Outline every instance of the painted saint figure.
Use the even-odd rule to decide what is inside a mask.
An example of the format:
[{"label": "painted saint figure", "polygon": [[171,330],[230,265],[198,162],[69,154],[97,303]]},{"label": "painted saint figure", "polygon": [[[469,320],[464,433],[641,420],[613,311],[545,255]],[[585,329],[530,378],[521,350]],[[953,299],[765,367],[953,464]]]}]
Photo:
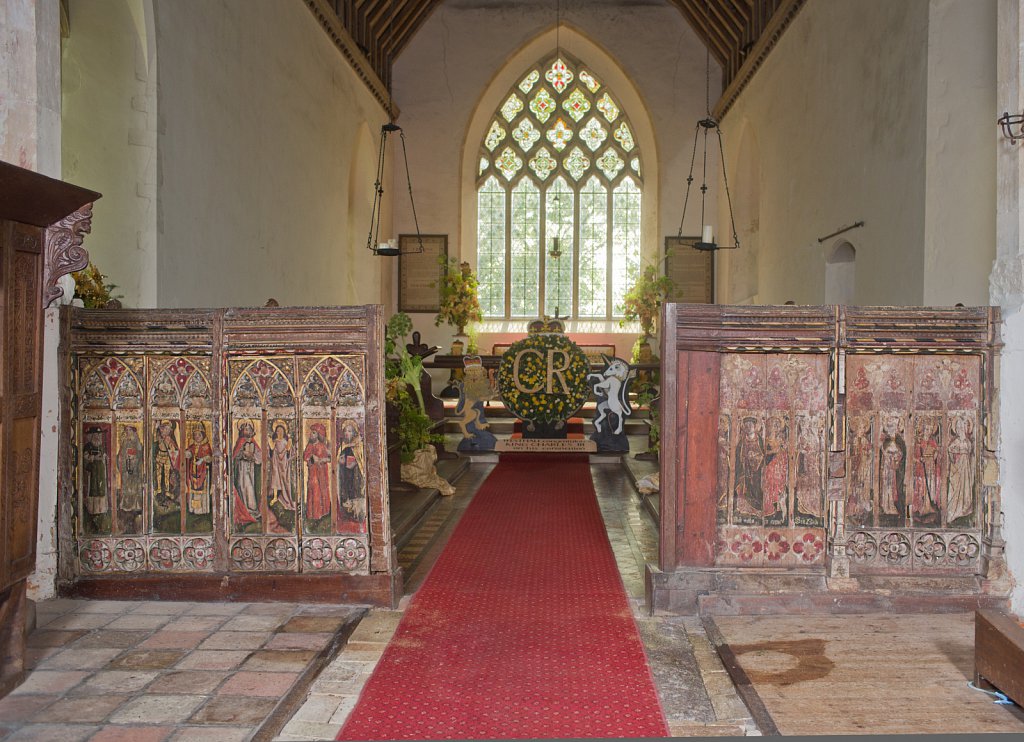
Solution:
[{"label": "painted saint figure", "polygon": [[292,495],[291,469],[292,451],[291,439],[285,425],[280,423],[274,426],[273,438],[270,445],[270,505],[280,504],[285,510],[295,510],[295,504]]},{"label": "painted saint figure", "polygon": [[312,423],[310,427],[308,442],[303,454],[303,460],[307,463],[306,518],[313,521],[318,520],[330,514],[329,465],[331,454],[326,442],[326,429],[324,423]]},{"label": "painted saint figure", "polygon": [[771,516],[778,510],[784,519],[786,515],[789,471],[789,457],[787,447],[788,430],[783,418],[774,416],[768,419],[767,432],[765,438],[765,464],[762,476],[763,512],[765,516]]},{"label": "painted saint figure", "polygon": [[234,499],[234,519],[236,524],[241,525],[255,522],[262,519],[257,494],[259,490],[262,452],[255,438],[255,428],[251,422],[244,422],[239,425],[238,436],[232,451],[232,487]]},{"label": "painted saint figure", "polygon": [[139,437],[137,428],[132,425],[125,425],[122,430],[117,457],[117,467],[120,475],[119,510],[126,512],[132,512],[141,511],[143,507],[143,456],[142,443]]},{"label": "painted saint figure", "polygon": [[154,494],[158,498],[177,500],[180,485],[179,454],[179,447],[175,432],[175,422],[168,420],[163,420],[157,425],[156,440],[153,445]]},{"label": "painted saint figure", "polygon": [[872,519],[871,480],[872,464],[872,419],[867,416],[850,418],[851,441],[850,446],[850,477],[846,511],[846,515],[851,522],[862,525],[870,523]]},{"label": "painted saint figure", "polygon": [[200,424],[195,427],[192,432],[192,441],[185,451],[186,465],[186,478],[188,494],[188,511],[194,514],[209,514],[211,506],[209,480],[213,454],[204,426]]},{"label": "painted saint figure", "polygon": [[735,477],[736,513],[747,515],[762,515],[763,495],[761,488],[761,478],[765,455],[762,437],[758,429],[756,417],[745,417],[742,422],[736,453]]},{"label": "painted saint figure", "polygon": [[823,488],[821,454],[823,441],[821,427],[813,416],[800,421],[798,425],[796,446],[797,452],[797,466],[795,490],[797,510],[801,513],[816,518],[821,518],[823,514]]},{"label": "painted saint figure", "polygon": [[921,417],[917,419],[914,447],[914,468],[912,502],[912,509],[915,520],[933,522],[937,520],[939,508],[939,443],[941,424],[939,418],[929,417]]},{"label": "painted saint figure", "polygon": [[365,522],[364,477],[364,457],[363,444],[355,422],[351,420],[347,420],[342,423],[338,460],[339,484],[339,497],[342,513],[355,522]]},{"label": "painted saint figure", "polygon": [[903,435],[903,421],[898,415],[883,416],[881,430],[881,439],[879,449],[879,509],[882,516],[888,516],[886,525],[898,522],[906,507],[906,500],[904,478],[906,467],[906,447]]},{"label": "painted saint figure", "polygon": [[965,417],[957,416],[952,421],[950,428],[950,438],[947,450],[948,472],[945,522],[951,523],[960,518],[971,514],[973,509],[973,500],[975,473],[975,459],[973,427]]},{"label": "painted saint figure", "polygon": [[109,512],[110,508],[107,479],[107,472],[108,456],[104,439],[104,430],[100,427],[94,426],[86,429],[86,439],[82,451],[84,478],[83,486],[84,496],[84,504],[86,512],[92,515],[101,515]]}]

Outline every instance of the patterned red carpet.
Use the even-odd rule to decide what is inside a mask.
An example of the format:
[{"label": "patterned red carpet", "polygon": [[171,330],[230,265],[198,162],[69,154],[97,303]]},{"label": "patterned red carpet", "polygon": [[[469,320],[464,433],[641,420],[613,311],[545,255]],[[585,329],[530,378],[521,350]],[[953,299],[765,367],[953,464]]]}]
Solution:
[{"label": "patterned red carpet", "polygon": [[667,737],[668,731],[597,504],[587,458],[549,456],[504,457],[477,493],[426,581],[415,596],[338,739],[417,739]]}]

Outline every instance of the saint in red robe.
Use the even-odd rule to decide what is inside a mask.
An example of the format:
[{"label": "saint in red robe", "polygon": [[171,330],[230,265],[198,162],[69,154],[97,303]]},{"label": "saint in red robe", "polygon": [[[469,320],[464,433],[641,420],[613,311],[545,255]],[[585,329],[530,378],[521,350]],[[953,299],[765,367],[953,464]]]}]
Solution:
[{"label": "saint in red robe", "polygon": [[309,441],[303,453],[303,458],[308,467],[306,501],[306,516],[308,520],[317,520],[329,514],[331,508],[329,482],[329,464],[331,457],[330,451],[326,444],[326,427],[322,424],[316,423],[311,426],[311,431]]}]

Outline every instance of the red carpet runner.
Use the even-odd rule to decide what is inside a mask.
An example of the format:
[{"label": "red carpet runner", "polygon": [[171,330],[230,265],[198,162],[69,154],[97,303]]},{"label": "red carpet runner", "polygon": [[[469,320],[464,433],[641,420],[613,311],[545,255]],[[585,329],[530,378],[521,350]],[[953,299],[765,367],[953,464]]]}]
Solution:
[{"label": "red carpet runner", "polygon": [[425,583],[412,600],[393,638],[339,735],[338,740],[625,737],[667,737],[668,730],[600,514],[586,457],[571,459],[537,456],[508,460],[504,456],[471,503]]}]

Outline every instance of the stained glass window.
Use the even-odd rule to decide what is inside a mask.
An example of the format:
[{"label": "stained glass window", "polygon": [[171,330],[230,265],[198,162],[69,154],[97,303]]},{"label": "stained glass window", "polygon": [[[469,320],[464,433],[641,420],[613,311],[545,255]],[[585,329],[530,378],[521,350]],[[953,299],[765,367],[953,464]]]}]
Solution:
[{"label": "stained glass window", "polygon": [[513,131],[513,139],[517,142],[524,153],[529,152],[541,135],[529,118],[523,118]]},{"label": "stained glass window", "polygon": [[477,182],[477,263],[482,311],[488,318],[530,318],[542,314],[605,320],[621,317],[623,295],[639,274],[641,190],[641,158],[632,127],[612,90],[576,60],[564,54],[557,58],[551,57],[525,71],[501,100],[480,146]]}]

